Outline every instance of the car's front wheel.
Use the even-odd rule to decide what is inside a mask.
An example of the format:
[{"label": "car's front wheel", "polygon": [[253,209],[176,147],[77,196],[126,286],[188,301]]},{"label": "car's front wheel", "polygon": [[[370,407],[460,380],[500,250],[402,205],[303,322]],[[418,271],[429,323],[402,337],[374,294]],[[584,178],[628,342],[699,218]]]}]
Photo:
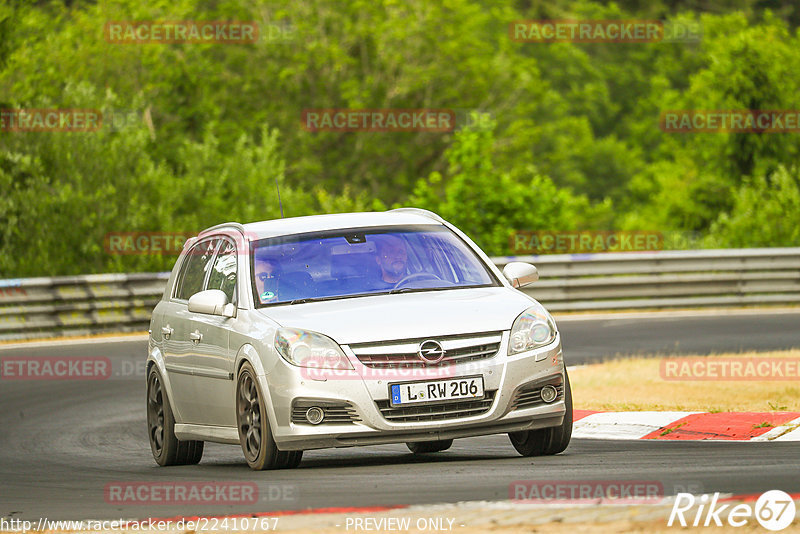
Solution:
[{"label": "car's front wheel", "polygon": [[174,432],[174,418],[168,396],[163,386],[161,376],[154,365],[148,373],[147,388],[147,413],[148,435],[152,453],[155,460],[160,466],[183,465],[197,464],[201,460],[205,442],[193,440],[182,441],[177,439]]},{"label": "car's front wheel", "polygon": [[564,396],[566,411],[562,424],[559,426],[534,430],[515,432],[509,433],[510,440],[515,449],[523,456],[529,457],[531,456],[552,455],[563,452],[567,447],[571,438],[573,422],[573,415],[571,389],[568,375],[565,368],[565,381]]},{"label": "car's front wheel", "polygon": [[453,443],[453,439],[448,440],[440,440],[416,442],[408,442],[407,446],[412,453],[417,454],[431,453],[440,452],[449,449]]},{"label": "car's front wheel", "polygon": [[302,457],[302,451],[280,451],[277,447],[272,436],[262,393],[253,367],[248,363],[244,363],[240,371],[237,383],[236,398],[236,412],[239,437],[243,452],[248,465],[255,470],[290,468],[297,467]]}]

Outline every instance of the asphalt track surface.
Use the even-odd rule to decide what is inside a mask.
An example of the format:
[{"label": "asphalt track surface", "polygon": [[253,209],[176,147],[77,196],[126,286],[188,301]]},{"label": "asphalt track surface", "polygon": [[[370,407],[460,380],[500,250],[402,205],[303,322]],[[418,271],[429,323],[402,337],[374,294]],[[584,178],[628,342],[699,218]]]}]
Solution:
[{"label": "asphalt track surface", "polygon": [[800,348],[800,309],[767,311],[749,310],[650,313],[646,314],[614,314],[595,318],[577,315],[556,318],[562,337],[562,344],[566,361],[571,365],[589,363],[626,355],[638,354],[649,355],[672,355],[734,353],[745,351],[764,351]]},{"label": "asphalt track surface", "polygon": [[[253,472],[247,466],[238,446],[207,444],[202,462],[196,466],[158,468],[152,459],[145,431],[144,376],[135,369],[143,359],[146,345],[143,340],[97,341],[90,343],[65,343],[0,349],[0,356],[108,356],[112,361],[112,368],[125,374],[101,381],[0,381],[0,517],[30,519],[144,518],[202,514],[236,514],[325,507],[378,506],[509,499],[509,484],[519,480],[626,480],[653,481],[662,485],[667,495],[678,491],[752,494],[774,489],[800,493],[800,460],[795,443],[754,443],[574,440],[564,454],[543,458],[519,457],[504,435],[457,440],[450,451],[414,458],[403,445],[308,451],[296,470]],[[560,321],[567,361],[573,364],[623,353],[712,352],[800,347],[800,312],[695,317],[629,318]],[[192,482],[254,482],[258,488],[258,502],[249,504],[190,505],[170,504],[119,505],[106,502],[105,485],[129,482]]]}]

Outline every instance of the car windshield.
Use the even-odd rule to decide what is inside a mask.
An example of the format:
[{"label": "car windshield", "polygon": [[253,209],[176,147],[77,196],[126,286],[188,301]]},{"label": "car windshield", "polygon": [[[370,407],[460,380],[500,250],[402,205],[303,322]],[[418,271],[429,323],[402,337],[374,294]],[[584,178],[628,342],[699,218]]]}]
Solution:
[{"label": "car windshield", "polygon": [[257,241],[252,249],[253,285],[257,306],[395,292],[437,290],[481,286],[498,285],[497,281],[469,246],[448,228],[437,225],[406,227],[360,228],[272,238]]}]

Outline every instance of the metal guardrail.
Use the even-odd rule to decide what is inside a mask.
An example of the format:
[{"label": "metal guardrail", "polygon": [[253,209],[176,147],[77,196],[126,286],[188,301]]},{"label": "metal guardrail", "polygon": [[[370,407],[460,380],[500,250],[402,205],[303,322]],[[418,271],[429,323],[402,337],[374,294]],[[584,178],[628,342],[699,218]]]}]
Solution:
[{"label": "metal guardrail", "polygon": [[[764,249],[742,249],[497,257],[492,260],[500,267],[511,261],[527,261],[537,265],[541,280],[523,290],[555,312],[688,307],[706,307],[800,303],[800,248],[768,248]],[[0,340],[147,330],[153,308],[162,295],[169,273],[139,273],[0,280]]]},{"label": "metal guardrail", "polygon": [[492,258],[500,268],[510,261],[528,261],[538,266],[541,280],[523,290],[554,311],[583,311],[688,307],[746,306],[800,303],[800,248],[764,248],[760,249],[739,249],[639,252],[572,255],[529,256]]},{"label": "metal guardrail", "polygon": [[147,329],[153,309],[162,296],[169,273],[138,273],[134,274],[110,274],[0,280],[0,340],[23,339],[61,335],[84,335],[107,332],[143,331]]}]

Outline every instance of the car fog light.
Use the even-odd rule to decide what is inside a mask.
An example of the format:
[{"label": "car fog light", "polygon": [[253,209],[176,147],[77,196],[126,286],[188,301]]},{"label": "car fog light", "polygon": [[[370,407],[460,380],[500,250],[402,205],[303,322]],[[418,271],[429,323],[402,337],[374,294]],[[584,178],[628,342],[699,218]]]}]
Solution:
[{"label": "car fog light", "polygon": [[541,393],[541,397],[544,402],[549,404],[555,401],[558,395],[557,389],[551,385],[547,385],[542,388]]},{"label": "car fog light", "polygon": [[315,425],[319,424],[323,421],[324,417],[324,412],[321,408],[317,407],[312,407],[307,410],[305,415],[308,422]]}]

